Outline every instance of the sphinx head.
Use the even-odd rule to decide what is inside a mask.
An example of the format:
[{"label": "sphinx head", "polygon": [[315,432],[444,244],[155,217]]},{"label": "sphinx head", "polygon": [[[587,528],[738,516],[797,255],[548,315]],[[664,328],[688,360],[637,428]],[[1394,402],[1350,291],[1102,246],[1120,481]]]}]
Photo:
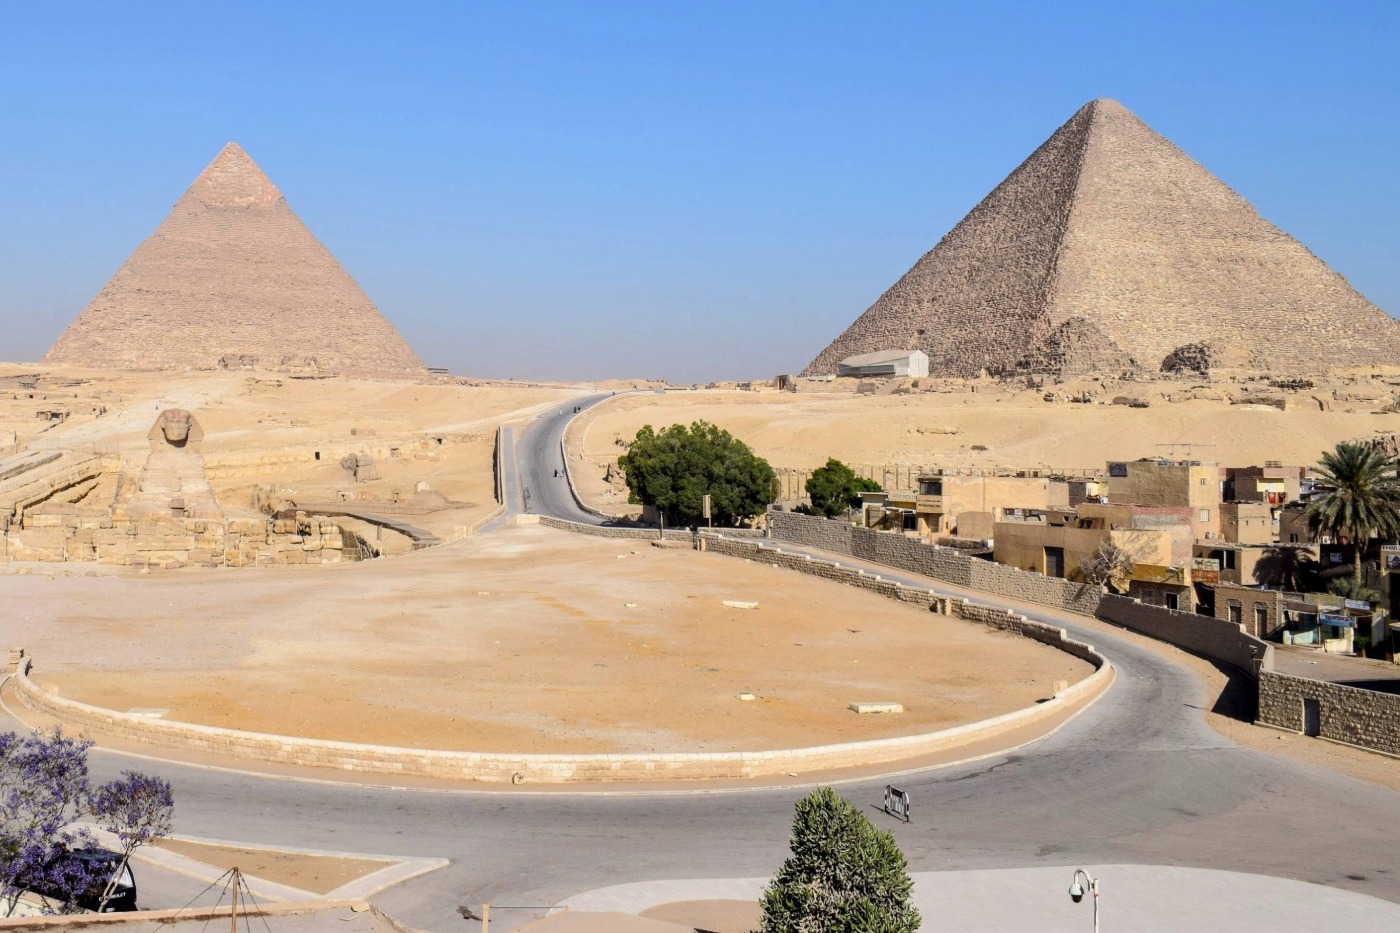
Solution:
[{"label": "sphinx head", "polygon": [[181,409],[166,409],[159,417],[147,436],[153,441],[163,440],[166,444],[176,447],[184,447],[188,441],[199,441],[202,437],[202,431],[189,411]]}]

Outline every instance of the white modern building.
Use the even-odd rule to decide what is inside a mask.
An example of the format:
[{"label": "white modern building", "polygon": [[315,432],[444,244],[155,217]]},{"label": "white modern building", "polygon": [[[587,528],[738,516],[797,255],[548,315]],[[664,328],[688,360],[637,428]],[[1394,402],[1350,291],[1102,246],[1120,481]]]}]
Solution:
[{"label": "white modern building", "polygon": [[851,356],[838,363],[838,377],[927,377],[929,373],[929,360],[926,354],[919,350],[887,350]]}]

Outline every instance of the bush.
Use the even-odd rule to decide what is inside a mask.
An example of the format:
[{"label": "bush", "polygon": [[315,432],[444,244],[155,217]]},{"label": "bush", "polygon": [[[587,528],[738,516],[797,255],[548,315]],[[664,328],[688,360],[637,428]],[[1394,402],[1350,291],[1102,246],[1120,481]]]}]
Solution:
[{"label": "bush", "polygon": [[749,518],[762,514],[779,493],[779,482],[771,466],[725,430],[699,420],[688,427],[676,424],[657,432],[649,425],[643,427],[619,462],[629,489],[629,502],[652,506],[662,512],[667,522],[674,525],[696,523],[702,520],[702,496],[711,495],[713,522],[718,525],[733,525],[737,519]]},{"label": "bush", "polygon": [[792,853],[763,894],[760,933],[912,933],[920,927],[922,917],[910,904],[912,885],[903,856],[890,833],[877,830],[852,804],[827,787],[819,788],[797,803],[791,842]]}]

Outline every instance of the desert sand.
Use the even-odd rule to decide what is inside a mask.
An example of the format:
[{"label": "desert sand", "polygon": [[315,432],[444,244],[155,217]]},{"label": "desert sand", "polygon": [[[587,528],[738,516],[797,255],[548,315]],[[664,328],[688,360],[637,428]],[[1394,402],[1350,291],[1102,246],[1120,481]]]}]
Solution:
[{"label": "desert sand", "polygon": [[[188,570],[144,576],[108,571],[93,577],[0,573],[6,607],[0,639],[30,649],[38,683],[71,698],[116,709],[168,708],[168,718],[256,731],[416,747],[531,752],[728,750],[789,747],[926,732],[1003,713],[1051,696],[1055,680],[1077,681],[1092,672],[1088,664],[1047,646],[793,572],[712,554],[585,537],[534,526],[513,529],[410,555],[305,572],[284,569]],[[846,709],[853,700],[903,702],[903,715],[858,715]],[[728,609],[723,600],[758,600],[757,610]]]},{"label": "desert sand", "polygon": [[[800,497],[803,474],[834,456],[889,486],[908,487],[907,477],[923,468],[1051,468],[1074,474],[1103,470],[1107,461],[1159,456],[1188,457],[1231,465],[1261,465],[1270,460],[1307,466],[1338,441],[1400,431],[1400,414],[1379,411],[1391,402],[1391,386],[1371,383],[1289,394],[1273,391],[1270,396],[1287,399],[1289,410],[1203,397],[1214,395],[1248,398],[1255,390],[1237,385],[1196,387],[1189,383],[1162,382],[1128,386],[1120,391],[1150,401],[1145,409],[1110,403],[1118,393],[1100,391],[1098,400],[1085,404],[1045,400],[1046,389],[1012,391],[984,383],[976,391],[920,392],[909,395],[857,395],[850,391],[759,392],[724,389],[618,396],[578,418],[568,435],[575,479],[589,504],[619,515],[627,511],[625,486],[615,468],[612,484],[603,479],[640,427],[708,420],[730,431],[786,475],[784,496]],[[1062,396],[1073,393],[1075,387],[1051,387]],[[1319,394],[1332,410],[1322,411]]]}]

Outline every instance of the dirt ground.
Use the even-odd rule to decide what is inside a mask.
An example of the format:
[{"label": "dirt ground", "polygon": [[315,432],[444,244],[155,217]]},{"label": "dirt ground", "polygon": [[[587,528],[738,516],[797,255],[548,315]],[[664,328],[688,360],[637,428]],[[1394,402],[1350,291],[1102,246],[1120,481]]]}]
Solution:
[{"label": "dirt ground", "polygon": [[732,900],[695,900],[661,904],[640,912],[642,917],[673,923],[679,927],[716,933],[745,933],[758,929],[761,918],[760,905],[756,902]]},{"label": "dirt ground", "polygon": [[[1089,664],[1040,644],[892,602],[854,588],[724,556],[579,536],[534,525],[398,558],[305,570],[180,571],[146,576],[113,573],[73,578],[0,571],[0,640],[30,650],[38,682],[68,697],[111,708],[168,708],[168,718],[257,731],[415,747],[531,752],[738,750],[789,747],[921,733],[1003,713],[1051,696],[1054,680],[1078,681],[1092,672]],[[904,714],[858,715],[846,709],[854,700],[904,703]],[[758,600],[757,610],[727,608],[723,600]]]},{"label": "dirt ground", "polygon": [[1400,430],[1400,413],[1373,413],[1389,400],[1389,385],[1364,390],[1371,394],[1387,393],[1373,402],[1329,402],[1335,410],[1323,411],[1306,395],[1310,408],[1282,411],[1265,406],[1206,400],[1167,402],[1161,396],[1189,388],[1189,384],[1149,383],[1140,393],[1158,396],[1147,409],[1122,405],[1046,403],[1043,391],[919,394],[904,396],[859,396],[849,392],[761,392],[709,390],[628,396],[600,405],[577,420],[569,435],[574,478],[589,503],[618,515],[627,510],[625,486],[619,481],[609,486],[602,478],[643,424],[660,427],[703,419],[729,430],[778,469],[811,470],[833,456],[890,485],[908,489],[907,472],[922,467],[1049,467],[1070,472],[1104,468],[1106,461],[1156,456],[1186,456],[1233,465],[1261,465],[1269,459],[1297,465],[1315,464],[1320,452],[1339,441]]},{"label": "dirt ground", "polygon": [[392,864],[388,861],[339,857],[269,849],[226,846],[173,838],[155,840],[154,845],[225,871],[235,867],[247,874],[269,881],[324,895],[349,882]]}]

